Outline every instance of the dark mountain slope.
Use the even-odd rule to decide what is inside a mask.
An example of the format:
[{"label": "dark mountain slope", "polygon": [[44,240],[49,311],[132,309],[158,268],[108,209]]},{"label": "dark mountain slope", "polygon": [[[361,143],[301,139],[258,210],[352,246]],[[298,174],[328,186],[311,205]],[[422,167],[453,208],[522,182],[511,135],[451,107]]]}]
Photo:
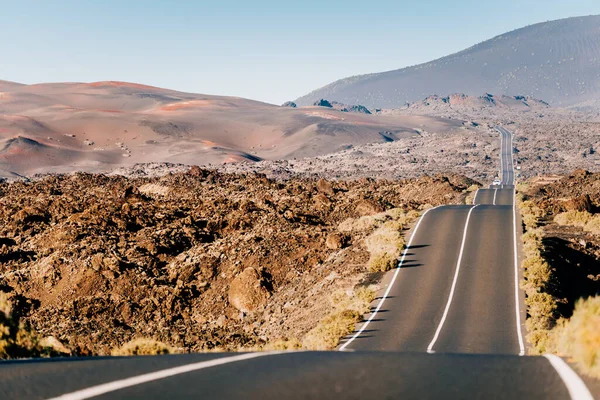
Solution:
[{"label": "dark mountain slope", "polygon": [[452,93],[464,93],[468,95],[479,95],[486,93],[530,96],[547,101],[554,106],[569,106],[592,100],[600,96],[600,16],[587,16],[560,20],[533,25],[501,35],[460,52],[425,64],[387,72],[352,77],[340,80],[296,100],[297,105],[308,105],[321,98],[348,104],[362,104],[371,108],[394,108],[402,106],[407,102],[416,102],[432,94],[445,95]]}]

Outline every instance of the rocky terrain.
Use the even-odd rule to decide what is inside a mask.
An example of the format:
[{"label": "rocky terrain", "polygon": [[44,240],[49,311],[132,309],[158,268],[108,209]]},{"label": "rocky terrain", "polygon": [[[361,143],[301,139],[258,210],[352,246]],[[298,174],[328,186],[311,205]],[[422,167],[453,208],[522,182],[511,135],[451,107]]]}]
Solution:
[{"label": "rocky terrain", "polygon": [[[339,151],[321,156],[278,160],[265,160],[253,163],[238,163],[214,164],[207,167],[224,172],[259,172],[274,178],[285,179],[296,176],[329,178],[346,180],[363,177],[398,179],[451,172],[461,174],[484,183],[490,182],[497,176],[499,168],[498,156],[500,140],[495,127],[499,125],[504,126],[514,133],[515,162],[518,166],[517,177],[521,179],[556,174],[562,175],[579,168],[595,171],[600,171],[600,160],[597,150],[600,146],[600,118],[597,114],[571,109],[559,109],[548,106],[545,102],[533,98],[486,95],[474,97],[460,94],[445,97],[433,96],[402,109],[390,110],[377,110],[376,115],[396,114],[418,116],[423,115],[441,118],[461,123],[460,127],[450,132],[437,132],[417,128],[418,134],[410,137],[386,142],[351,146]],[[180,171],[188,167],[184,165],[152,163],[117,169],[113,173],[129,176],[141,176]]]},{"label": "rocky terrain", "polygon": [[[13,326],[30,326],[33,332],[53,343],[65,355],[103,355],[133,339],[154,339],[181,351],[209,351],[259,347],[281,340],[301,340],[332,309],[332,294],[349,295],[378,281],[382,273],[370,272],[366,266],[374,239],[366,247],[365,240],[381,222],[438,204],[462,203],[475,181],[455,175],[395,181],[364,179],[337,182],[305,178],[273,180],[257,173],[229,174],[195,168],[159,177],[149,177],[152,167],[138,169],[138,178],[79,173],[71,175],[48,176],[30,181],[0,184],[0,291],[6,293],[13,309]],[[406,220],[389,225],[403,234],[409,227]]]}]

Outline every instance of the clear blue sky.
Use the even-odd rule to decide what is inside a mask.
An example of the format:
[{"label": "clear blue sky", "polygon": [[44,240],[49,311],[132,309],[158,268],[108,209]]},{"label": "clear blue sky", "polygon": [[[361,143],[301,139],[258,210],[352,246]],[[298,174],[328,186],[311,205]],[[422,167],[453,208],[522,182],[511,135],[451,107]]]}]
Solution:
[{"label": "clear blue sky", "polygon": [[600,0],[417,0],[341,1],[285,0],[267,1],[191,0],[187,1],[121,0],[0,0],[0,79],[29,83],[69,81],[123,80],[192,92],[240,96],[276,103],[295,98],[337,79],[353,75],[395,69],[431,60],[465,48],[499,34],[534,23],[572,16],[600,14]]}]

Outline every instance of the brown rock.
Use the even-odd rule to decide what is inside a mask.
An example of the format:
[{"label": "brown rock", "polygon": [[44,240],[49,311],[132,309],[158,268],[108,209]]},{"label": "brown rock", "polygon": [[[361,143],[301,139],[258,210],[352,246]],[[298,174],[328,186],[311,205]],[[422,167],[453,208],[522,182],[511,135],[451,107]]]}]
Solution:
[{"label": "brown rock", "polygon": [[384,210],[381,206],[373,201],[367,200],[361,200],[356,206],[356,211],[360,216],[364,216],[371,215],[383,212]]},{"label": "brown rock", "polygon": [[230,304],[237,309],[245,313],[253,312],[264,305],[269,295],[268,291],[263,287],[259,273],[252,267],[246,269],[241,273],[231,282],[228,295]]},{"label": "brown rock", "polygon": [[314,197],[315,202],[319,205],[322,206],[330,206],[332,203],[330,199],[325,195],[321,193],[320,193]]},{"label": "brown rock", "polygon": [[564,206],[566,210],[580,211],[584,211],[591,212],[593,208],[591,200],[588,194],[573,198],[565,202]]},{"label": "brown rock", "polygon": [[316,186],[318,191],[324,194],[330,195],[334,195],[335,193],[333,188],[330,182],[322,178],[318,181]]},{"label": "brown rock", "polygon": [[345,246],[346,239],[344,236],[336,233],[332,233],[327,236],[326,242],[326,246],[330,249],[335,250],[340,249]]}]

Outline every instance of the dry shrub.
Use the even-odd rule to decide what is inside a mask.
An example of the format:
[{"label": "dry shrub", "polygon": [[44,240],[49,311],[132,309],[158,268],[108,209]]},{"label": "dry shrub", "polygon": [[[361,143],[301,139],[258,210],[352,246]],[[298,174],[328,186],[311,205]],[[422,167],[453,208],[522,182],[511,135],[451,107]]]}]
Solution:
[{"label": "dry shrub", "polygon": [[586,211],[581,211],[571,210],[566,212],[561,213],[555,216],[554,220],[557,224],[562,225],[569,225],[583,227],[589,222],[593,215]]},{"label": "dry shrub", "polygon": [[351,310],[346,310],[333,313],[325,318],[303,338],[303,348],[313,350],[330,350],[334,348],[338,345],[340,339],[354,330],[355,325],[362,317],[361,313]]},{"label": "dry shrub", "polygon": [[371,303],[374,299],[376,295],[376,290],[372,287],[361,287],[354,290],[354,292],[349,295],[344,292],[335,293],[332,297],[332,303],[335,309],[340,310],[351,310],[356,311],[362,314],[369,312]]},{"label": "dry shrub", "polygon": [[395,268],[401,253],[405,246],[404,240],[401,234],[402,226],[398,221],[388,221],[372,233],[365,241],[366,248],[371,255],[368,264],[370,271],[374,272],[385,271]]},{"label": "dry shrub", "polygon": [[557,224],[562,225],[568,225],[582,227],[584,230],[593,234],[600,234],[600,215],[595,215],[590,213],[586,211],[581,211],[572,210],[565,212],[561,213],[555,216],[554,220]]},{"label": "dry shrub", "polygon": [[523,200],[523,197],[520,193],[517,197],[517,203],[519,207],[522,216],[523,222],[528,229],[533,229],[537,227],[540,219],[543,214],[542,210],[534,204],[534,202],[530,200]]},{"label": "dry shrub", "polygon": [[150,355],[161,355],[174,353],[173,349],[169,346],[161,342],[152,339],[142,338],[138,338],[126,343],[120,347],[112,350],[111,353],[114,356],[127,356]]},{"label": "dry shrub", "polygon": [[596,235],[600,235],[600,215],[594,215],[588,222],[584,227],[584,230],[591,233]]},{"label": "dry shrub", "polygon": [[360,232],[369,231],[373,229],[376,225],[375,216],[365,216],[357,219],[349,218],[342,222],[338,227],[338,231],[345,233]]},{"label": "dry shrub", "polygon": [[302,347],[302,343],[298,339],[294,338],[292,339],[279,339],[268,343],[258,349],[252,349],[255,351],[289,351],[300,350]]},{"label": "dry shrub", "polygon": [[387,271],[396,267],[401,253],[405,246],[405,244],[402,234],[403,228],[420,216],[419,212],[412,210],[406,213],[402,209],[396,208],[375,215],[362,217],[357,219],[351,218],[344,221],[338,226],[338,231],[346,233],[364,233],[373,231],[365,240],[365,244],[370,256],[368,263],[369,270],[373,272]]},{"label": "dry shrub", "polygon": [[419,212],[412,210],[406,213],[401,208],[394,208],[378,214],[365,216],[358,218],[349,218],[342,222],[338,227],[338,231],[345,233],[354,233],[367,232],[379,227],[388,221],[396,221],[402,225],[407,225],[415,219],[419,217]]},{"label": "dry shrub", "polygon": [[542,238],[540,229],[531,229],[524,233],[522,237],[523,243],[523,248],[526,256],[538,255],[540,250],[542,247]]},{"label": "dry shrub", "polygon": [[44,346],[39,339],[27,326],[20,322],[18,317],[13,312],[13,308],[8,296],[4,293],[0,292],[0,359],[22,358],[55,356],[60,354],[50,346]]},{"label": "dry shrub", "polygon": [[528,308],[529,317],[526,322],[528,332],[527,339],[533,346],[531,351],[535,354],[542,354],[550,351],[550,340],[551,330],[555,324],[555,315],[557,307],[556,299],[548,293],[542,293],[538,292],[529,294],[525,301]]},{"label": "dry shrub", "polygon": [[341,338],[354,331],[355,325],[362,320],[362,316],[369,311],[371,302],[375,299],[376,292],[372,287],[366,288],[362,287],[357,289],[349,295],[343,292],[337,293],[332,296],[332,303],[335,309],[329,315],[319,322],[317,326],[307,333],[302,342],[302,348],[309,350],[329,350],[333,349],[338,345]]},{"label": "dry shrub", "polygon": [[544,250],[542,239],[542,230],[537,228],[539,220],[542,215],[542,210],[531,201],[523,199],[523,195],[518,195],[518,202],[523,220],[527,230],[522,236],[525,258],[522,263],[524,278],[521,286],[525,290],[526,296],[525,303],[527,308],[528,316],[526,323],[528,332],[527,339],[532,345],[532,353],[537,354],[542,354],[549,351],[551,330],[554,326],[556,321],[557,299],[547,292],[553,270],[543,256]]},{"label": "dry shrub", "polygon": [[524,260],[521,267],[524,269],[524,276],[527,282],[523,285],[525,289],[530,288],[536,291],[539,290],[544,289],[549,281],[552,273],[552,270],[548,263],[538,254],[531,255]]},{"label": "dry shrub", "polygon": [[385,272],[393,269],[398,266],[398,257],[393,255],[389,253],[382,253],[378,254],[375,254],[371,256],[368,262],[369,271],[374,272]]},{"label": "dry shrub", "polygon": [[576,305],[572,317],[568,320],[561,320],[553,333],[553,344],[555,348],[559,353],[573,358],[581,368],[584,373],[600,379],[600,295],[586,300],[579,300]]}]

